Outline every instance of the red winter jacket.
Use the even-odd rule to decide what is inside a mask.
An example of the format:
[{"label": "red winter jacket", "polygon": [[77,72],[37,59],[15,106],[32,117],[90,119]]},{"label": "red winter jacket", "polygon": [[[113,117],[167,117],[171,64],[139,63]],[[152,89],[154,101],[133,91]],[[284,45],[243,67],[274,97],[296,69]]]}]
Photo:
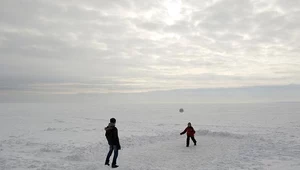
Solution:
[{"label": "red winter jacket", "polygon": [[185,133],[187,133],[187,136],[192,137],[194,137],[195,131],[193,128],[194,127],[187,127],[184,131],[180,133],[181,135]]}]

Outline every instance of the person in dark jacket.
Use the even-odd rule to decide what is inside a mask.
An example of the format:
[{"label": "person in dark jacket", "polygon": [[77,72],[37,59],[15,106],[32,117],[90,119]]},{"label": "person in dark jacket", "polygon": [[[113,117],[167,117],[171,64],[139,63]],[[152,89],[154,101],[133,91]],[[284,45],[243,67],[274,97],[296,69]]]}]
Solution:
[{"label": "person in dark jacket", "polygon": [[187,147],[189,147],[190,138],[191,138],[195,146],[197,142],[194,137],[195,131],[190,122],[189,121],[188,126],[184,131],[179,134],[182,135],[186,133],[187,133],[186,146]]},{"label": "person in dark jacket", "polygon": [[113,151],[114,153],[112,164],[112,168],[116,168],[119,166],[115,163],[117,163],[118,151],[119,150],[121,149],[120,142],[119,144],[118,130],[115,125],[116,123],[116,119],[111,117],[110,122],[106,128],[105,129],[106,132],[105,135],[107,139],[109,146],[109,151],[106,158],[105,163],[105,165],[109,165],[107,166],[111,165],[109,164],[110,160],[109,160],[112,154]]}]

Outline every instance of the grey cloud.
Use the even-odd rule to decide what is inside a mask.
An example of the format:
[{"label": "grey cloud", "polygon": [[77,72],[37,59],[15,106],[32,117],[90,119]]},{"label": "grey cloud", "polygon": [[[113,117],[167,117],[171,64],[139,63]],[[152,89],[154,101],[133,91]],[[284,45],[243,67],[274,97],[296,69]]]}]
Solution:
[{"label": "grey cloud", "polygon": [[279,8],[284,10],[285,11],[295,11],[299,10],[300,2],[296,0],[287,1],[277,0],[276,0],[277,4],[277,8],[278,6]]},{"label": "grey cloud", "polygon": [[[200,12],[200,14],[196,14],[195,15],[194,19],[197,19],[197,16],[200,16],[201,25],[201,28],[206,28],[207,30],[222,31],[226,30],[227,29],[234,29],[235,26],[238,26],[240,21],[247,19],[252,13],[252,4],[247,0],[237,1],[239,0],[232,0],[228,1],[220,1],[213,5]],[[201,15],[202,12],[203,15]]]},{"label": "grey cloud", "polygon": [[164,32],[170,32],[179,33],[181,37],[182,36],[185,36],[186,34],[190,34],[190,33],[192,30],[191,23],[188,23],[190,22],[183,20],[181,20],[176,23],[172,25],[168,26],[166,26],[164,30],[166,31]]},{"label": "grey cloud", "polygon": [[135,22],[136,22],[136,26],[139,28],[150,31],[160,31],[165,27],[165,23],[161,22],[162,21],[154,22],[148,21],[144,21],[136,19]]}]

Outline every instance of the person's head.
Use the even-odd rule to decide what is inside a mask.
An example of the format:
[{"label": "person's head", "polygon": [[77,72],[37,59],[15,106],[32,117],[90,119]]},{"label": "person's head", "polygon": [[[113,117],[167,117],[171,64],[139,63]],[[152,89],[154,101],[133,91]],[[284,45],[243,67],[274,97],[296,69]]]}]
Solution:
[{"label": "person's head", "polygon": [[116,119],[115,118],[111,118],[110,121],[110,123],[116,123]]},{"label": "person's head", "polygon": [[187,127],[191,127],[191,123],[189,121],[187,125],[189,126]]}]

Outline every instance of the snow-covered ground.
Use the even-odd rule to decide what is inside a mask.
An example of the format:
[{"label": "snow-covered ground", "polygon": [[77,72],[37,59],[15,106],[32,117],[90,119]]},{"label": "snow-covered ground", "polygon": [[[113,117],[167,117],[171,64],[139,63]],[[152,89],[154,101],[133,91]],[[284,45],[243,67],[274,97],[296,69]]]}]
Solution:
[{"label": "snow-covered ground", "polygon": [[[40,104],[0,104],[0,170],[22,170],[26,169],[49,170],[103,170],[111,168],[104,166],[104,160],[108,150],[108,146],[104,134],[104,129],[111,117],[116,117],[122,149],[119,154],[118,162],[120,170],[183,170],[187,169],[200,170],[255,169],[260,170],[300,170],[300,103],[233,104],[147,104],[125,105],[82,104]],[[191,122],[196,131],[197,146],[185,147],[185,136],[178,135],[186,126],[187,122]],[[185,108],[184,113],[179,113],[179,108]]]}]

